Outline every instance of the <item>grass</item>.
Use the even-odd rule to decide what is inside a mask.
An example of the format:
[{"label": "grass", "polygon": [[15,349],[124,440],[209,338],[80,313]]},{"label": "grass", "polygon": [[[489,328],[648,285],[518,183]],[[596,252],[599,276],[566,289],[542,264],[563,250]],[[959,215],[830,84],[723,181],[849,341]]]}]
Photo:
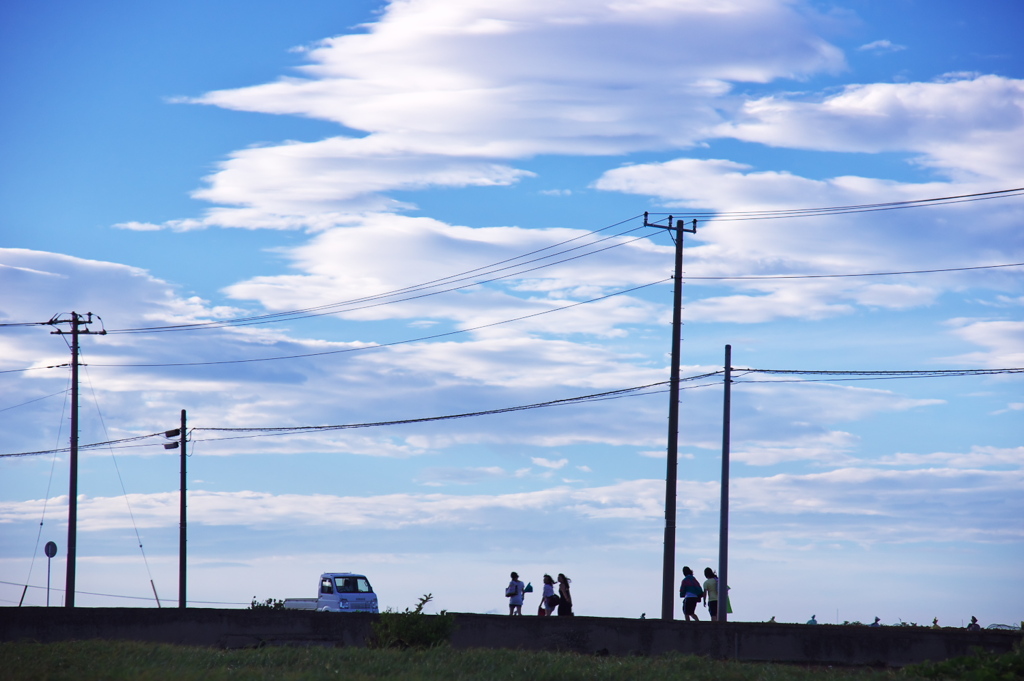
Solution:
[{"label": "grass", "polygon": [[120,641],[76,641],[45,644],[26,642],[0,643],[0,677],[12,681],[42,680],[177,681],[229,679],[233,681],[344,679],[348,681],[379,679],[418,681],[453,680],[566,681],[671,680],[704,681],[880,681],[887,679],[905,681],[920,678],[889,670],[807,667],[772,664],[739,663],[675,654],[653,657],[599,657],[565,653],[507,650],[456,650],[446,646],[425,650],[301,647],[273,647],[245,650],[228,650]]}]

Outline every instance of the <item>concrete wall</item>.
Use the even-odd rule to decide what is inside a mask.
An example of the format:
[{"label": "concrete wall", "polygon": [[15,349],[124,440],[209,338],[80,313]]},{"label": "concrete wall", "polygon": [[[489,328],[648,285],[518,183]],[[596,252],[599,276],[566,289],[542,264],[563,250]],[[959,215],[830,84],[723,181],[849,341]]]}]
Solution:
[{"label": "concrete wall", "polygon": [[[929,660],[940,660],[968,654],[972,647],[1007,653],[1022,639],[1021,632],[950,629],[780,624],[735,622],[717,623],[582,617],[516,617],[457,613],[452,647],[564,651],[603,655],[656,655],[672,651],[726,659],[814,664],[899,666]],[[276,645],[365,646],[375,615],[363,613],[324,613],[295,611],[196,609],[61,608],[0,608],[0,641],[32,640],[44,642],[89,639],[132,640],[231,648]]]},{"label": "concrete wall", "polygon": [[744,661],[763,661],[811,664],[901,666],[927,660],[936,661],[968,654],[973,647],[999,652],[1009,652],[1022,637],[1020,632],[996,631],[969,632],[961,629],[931,629],[907,627],[879,627],[730,622],[720,623],[578,617],[570,618],[519,618],[465,614],[460,616],[452,644],[457,647],[504,647],[531,650],[561,650],[592,654],[631,655],[657,655],[671,651]]}]

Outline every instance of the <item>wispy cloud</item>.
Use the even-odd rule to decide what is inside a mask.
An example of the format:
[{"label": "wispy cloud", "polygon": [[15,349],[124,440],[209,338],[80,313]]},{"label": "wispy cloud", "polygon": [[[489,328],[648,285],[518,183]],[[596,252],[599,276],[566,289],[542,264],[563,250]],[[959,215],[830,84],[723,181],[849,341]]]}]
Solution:
[{"label": "wispy cloud", "polygon": [[877,54],[881,54],[897,52],[907,49],[906,46],[895,44],[886,39],[881,39],[862,45],[857,48],[858,51],[871,52]]}]

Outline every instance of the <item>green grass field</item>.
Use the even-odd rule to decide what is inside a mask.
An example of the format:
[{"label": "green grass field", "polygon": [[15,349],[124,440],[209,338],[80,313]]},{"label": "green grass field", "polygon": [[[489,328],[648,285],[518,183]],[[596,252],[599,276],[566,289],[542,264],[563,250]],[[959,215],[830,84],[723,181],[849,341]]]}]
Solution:
[{"label": "green grass field", "polygon": [[887,670],[811,667],[727,662],[674,654],[656,657],[599,657],[565,653],[501,650],[455,650],[445,646],[424,651],[310,647],[271,647],[248,650],[232,650],[125,642],[78,641],[46,644],[32,643],[0,643],[0,678],[11,681],[34,680],[186,681],[191,680],[299,680],[342,679],[358,681],[373,679],[421,681],[448,680],[567,681],[667,680],[724,681],[877,681],[884,679],[914,680],[923,677]]}]

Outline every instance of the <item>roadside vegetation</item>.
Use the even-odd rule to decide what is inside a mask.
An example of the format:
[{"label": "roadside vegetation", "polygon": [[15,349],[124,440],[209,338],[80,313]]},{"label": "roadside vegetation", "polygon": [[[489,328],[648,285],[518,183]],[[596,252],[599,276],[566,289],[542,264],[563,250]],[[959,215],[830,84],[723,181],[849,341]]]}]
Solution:
[{"label": "roadside vegetation", "polygon": [[930,662],[909,666],[903,671],[909,676],[937,680],[978,681],[1018,681],[1024,678],[1024,647],[1019,643],[1012,652],[1000,655],[978,649],[971,655],[938,662]]},{"label": "roadside vegetation", "polygon": [[423,613],[424,606],[432,600],[432,594],[424,594],[414,608],[399,612],[389,608],[380,614],[372,624],[373,636],[369,642],[371,648],[426,649],[447,645],[455,626],[455,617],[443,610],[437,615],[429,616]]},{"label": "roadside vegetation", "polygon": [[641,679],[648,681],[916,681],[921,678],[994,680],[1017,677],[959,675],[963,670],[958,667],[947,668],[954,676],[945,676],[946,669],[922,669],[928,676],[890,670],[815,667],[727,662],[677,654],[649,657],[601,657],[575,654],[508,650],[456,650],[444,645],[426,649],[291,647],[268,647],[241,651],[130,642],[75,641],[45,644],[25,642],[0,643],[0,677],[10,681],[95,681],[203,681],[253,681],[344,680],[363,681],[382,679],[401,681],[501,680],[516,681],[612,681]]}]

